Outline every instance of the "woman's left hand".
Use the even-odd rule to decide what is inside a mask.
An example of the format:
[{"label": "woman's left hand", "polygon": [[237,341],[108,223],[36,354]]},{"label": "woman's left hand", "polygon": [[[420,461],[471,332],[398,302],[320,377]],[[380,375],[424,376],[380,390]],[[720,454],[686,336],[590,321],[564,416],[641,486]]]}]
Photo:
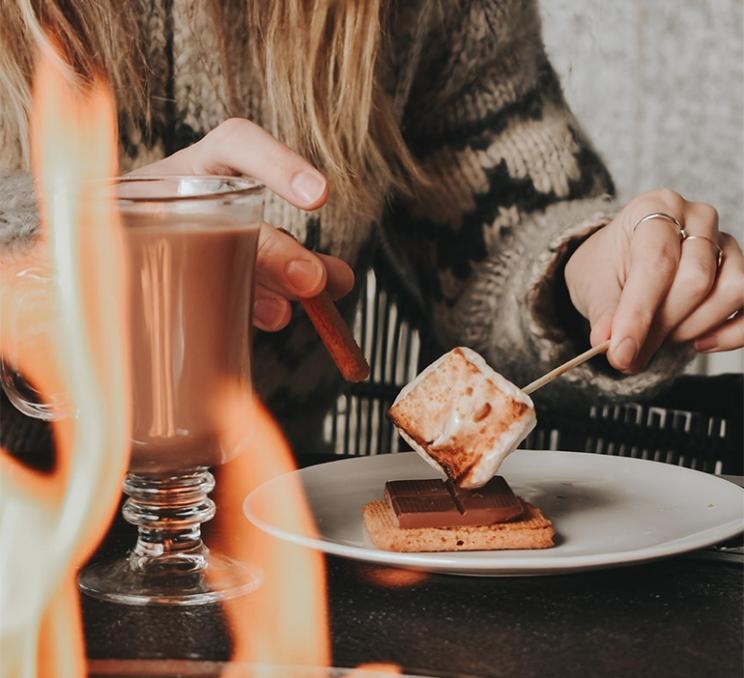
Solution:
[{"label": "woman's left hand", "polygon": [[[614,220],[587,239],[570,258],[565,269],[565,278],[573,305],[590,321],[592,346],[611,338],[608,360],[616,369],[629,373],[640,371],[665,340],[680,342],[693,341],[696,349],[701,352],[724,351],[744,346],[744,256],[734,237],[718,231],[718,214],[712,206],[688,201],[673,191],[662,189],[640,195],[629,203]],[[641,219],[655,213],[664,213],[677,220],[689,238],[681,239],[679,229],[671,220],[662,218]],[[717,246],[723,251],[719,267]]]}]

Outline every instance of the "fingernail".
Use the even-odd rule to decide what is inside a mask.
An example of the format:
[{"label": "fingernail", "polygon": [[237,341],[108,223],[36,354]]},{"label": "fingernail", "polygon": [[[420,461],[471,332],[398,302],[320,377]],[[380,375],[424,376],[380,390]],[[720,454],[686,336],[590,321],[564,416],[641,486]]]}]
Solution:
[{"label": "fingernail", "polygon": [[321,266],[318,262],[311,261],[303,259],[295,259],[288,262],[285,269],[285,273],[289,283],[300,296],[316,289],[321,280],[323,273]]},{"label": "fingernail", "polygon": [[290,185],[292,190],[295,195],[302,203],[311,204],[315,202],[322,196],[325,189],[326,183],[325,179],[319,173],[308,171],[302,171],[293,177]]},{"label": "fingernail", "polygon": [[695,341],[694,346],[695,350],[699,352],[705,352],[713,350],[716,348],[718,342],[715,336],[710,336],[708,337],[704,337]]},{"label": "fingernail", "polygon": [[630,367],[638,352],[638,344],[632,337],[627,337],[621,341],[612,353],[612,356],[617,367],[622,370],[628,369]]},{"label": "fingernail", "polygon": [[270,298],[260,298],[255,300],[253,307],[253,311],[254,321],[265,328],[272,329],[277,326],[283,315],[284,311],[284,306],[282,302],[278,300]]}]

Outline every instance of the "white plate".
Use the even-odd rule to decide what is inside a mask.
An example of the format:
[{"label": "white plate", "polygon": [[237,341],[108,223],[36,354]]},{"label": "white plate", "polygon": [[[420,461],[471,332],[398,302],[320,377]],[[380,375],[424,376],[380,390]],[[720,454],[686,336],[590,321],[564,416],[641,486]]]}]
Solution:
[{"label": "white plate", "polygon": [[[720,477],[668,464],[629,458],[572,452],[521,450],[511,455],[499,470],[517,494],[540,507],[553,522],[556,530],[556,547],[544,550],[491,551],[442,553],[398,553],[376,549],[367,535],[362,522],[362,507],[371,500],[381,498],[386,480],[434,477],[432,470],[415,452],[355,458],[313,466],[274,479],[256,489],[244,502],[245,515],[257,526],[274,536],[332,554],[369,562],[455,574],[500,576],[509,575],[544,575],[643,562],[705,547],[734,536],[744,529],[744,490]],[[281,502],[298,474],[304,486],[320,535],[312,537],[288,530],[261,515],[260,499]]]}]

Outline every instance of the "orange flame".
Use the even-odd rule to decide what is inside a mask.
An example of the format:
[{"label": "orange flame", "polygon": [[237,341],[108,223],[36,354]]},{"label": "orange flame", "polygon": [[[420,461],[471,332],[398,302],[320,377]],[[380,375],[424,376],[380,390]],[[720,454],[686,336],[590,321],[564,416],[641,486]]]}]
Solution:
[{"label": "orange flame", "polygon": [[357,574],[369,583],[381,587],[394,589],[414,587],[426,581],[429,577],[428,573],[422,571],[412,570],[407,570],[396,568],[365,565],[361,565],[357,567]]},{"label": "orange flame", "polygon": [[[253,489],[279,475],[294,469],[293,459],[286,441],[266,410],[246,394],[234,389],[228,389],[218,404],[221,431],[228,448],[240,452],[236,459],[222,468],[217,485],[217,521],[222,525],[220,550],[259,569],[261,582],[257,591],[248,596],[227,601],[225,607],[233,630],[234,660],[252,666],[250,675],[263,677],[285,675],[281,667],[294,666],[328,666],[330,662],[330,641],[326,600],[325,568],[322,556],[315,551],[275,539],[255,528],[243,517],[242,502]],[[315,527],[299,481],[287,496],[277,497],[260,509],[276,524],[294,532],[310,535],[315,533]],[[223,676],[246,676],[245,669],[228,668]]]},{"label": "orange flame", "polygon": [[398,676],[402,673],[400,665],[389,663],[366,663],[360,665],[349,674],[347,678],[363,678],[368,677],[381,678],[389,676]]},{"label": "orange flame", "polygon": [[[68,409],[77,416],[53,423],[58,460],[52,475],[37,474],[0,449],[0,538],[6,553],[0,560],[0,609],[14,612],[0,615],[1,676],[85,676],[84,645],[75,574],[99,541],[114,512],[128,459],[131,425],[124,242],[111,185],[101,179],[117,175],[115,117],[111,93],[100,80],[87,89],[71,82],[59,56],[47,51],[39,60],[35,77],[32,117],[32,157],[42,217],[42,235],[33,253],[0,267],[0,309],[14,308],[14,327],[45,327],[44,336],[3,333],[0,337],[0,354],[13,357],[15,367],[45,395],[62,393]],[[242,391],[230,387],[216,404],[225,443],[241,454],[220,471],[217,521],[223,524],[220,548],[261,571],[261,586],[252,594],[225,603],[234,633],[234,667],[226,669],[225,676],[253,676],[286,675],[286,666],[329,667],[330,643],[324,563],[320,553],[272,538],[250,525],[243,516],[242,501],[256,487],[294,468],[288,445],[266,411]],[[288,496],[274,499],[260,511],[274,523],[292,532],[315,535],[315,527],[299,481]],[[48,294],[32,304],[19,303],[26,291],[21,271],[40,262],[49,275]],[[400,669],[393,665],[363,665],[357,675],[397,675]]]},{"label": "orange flame", "polygon": [[[0,339],[0,353],[14,358],[15,366],[44,394],[63,393],[69,411],[78,416],[53,423],[58,462],[52,475],[38,475],[0,449],[0,538],[6,555],[0,561],[0,608],[13,613],[0,615],[4,676],[85,676],[84,646],[74,573],[96,546],[114,512],[128,458],[130,430],[125,319],[125,281],[123,238],[115,209],[112,186],[101,180],[117,174],[115,116],[110,90],[99,81],[86,89],[71,83],[59,56],[47,50],[40,57],[35,74],[31,117],[33,162],[43,230],[32,254],[3,265],[0,280],[0,303],[18,313],[14,325],[23,329],[13,337],[7,331]],[[25,290],[18,273],[25,265],[43,263],[50,277],[46,298],[30,305],[18,304]],[[24,341],[23,328],[44,326],[44,340]]]}]

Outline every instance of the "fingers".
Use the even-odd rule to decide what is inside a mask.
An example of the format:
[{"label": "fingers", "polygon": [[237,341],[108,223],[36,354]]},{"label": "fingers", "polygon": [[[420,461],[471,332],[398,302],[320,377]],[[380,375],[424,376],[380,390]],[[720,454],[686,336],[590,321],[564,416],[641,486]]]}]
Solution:
[{"label": "fingers", "polygon": [[739,312],[731,319],[724,323],[717,329],[697,339],[694,344],[696,350],[702,352],[726,351],[744,347],[744,313]]},{"label": "fingers", "polygon": [[621,278],[617,275],[613,275],[616,265],[615,253],[627,246],[627,236],[618,229],[605,228],[598,231],[588,238],[571,256],[564,269],[565,280],[571,301],[576,309],[589,320],[591,328],[590,342],[593,347],[610,337],[612,321],[621,293]]},{"label": "fingers", "polygon": [[332,298],[336,299],[348,293],[354,285],[354,273],[347,263],[336,257],[312,252],[304,247],[290,235],[268,224],[262,224],[257,255],[257,280],[266,287],[290,299],[303,298],[315,296],[326,289]]},{"label": "fingers", "polygon": [[614,313],[610,310],[602,314],[595,322],[591,324],[590,342],[591,346],[595,346],[609,339],[611,335],[612,321]]},{"label": "fingers", "polygon": [[[656,314],[646,340],[643,344],[633,366],[633,370],[642,369],[672,331],[699,306],[708,295],[716,280],[717,268],[717,252],[711,242],[698,238],[682,241],[679,263],[671,286]],[[701,203],[687,203],[685,214],[685,228],[688,234],[708,238],[714,243],[718,242],[718,214],[712,206]]]},{"label": "fingers", "polygon": [[[682,196],[665,188],[642,195],[630,202],[615,219],[580,245],[566,264],[564,274],[573,305],[591,322],[591,342],[594,346],[611,336],[608,359],[615,368],[628,373],[639,371],[665,339],[694,342],[698,350],[727,350],[744,344],[741,334],[744,311],[744,256],[732,237],[718,232],[718,216],[714,208],[705,204],[686,201]],[[679,224],[683,224],[689,237],[681,243]],[[719,271],[717,242],[723,251],[722,264]]]},{"label": "fingers", "polygon": [[276,331],[286,326],[292,317],[289,299],[314,297],[326,289],[333,300],[343,296],[354,287],[354,275],[352,269],[339,258],[328,255],[316,254],[306,249],[290,235],[268,224],[262,224],[256,266],[256,289],[254,307],[254,324],[264,331]]},{"label": "fingers", "polygon": [[[224,122],[197,143],[162,160],[135,171],[132,175],[189,174],[247,175],[264,183],[269,189],[296,206],[305,209],[315,209],[327,202],[328,188],[325,177],[305,160],[257,125],[246,120],[236,118]],[[283,328],[292,316],[288,299],[316,296],[326,288],[331,298],[336,299],[348,293],[354,285],[354,274],[346,263],[335,257],[313,254],[291,237],[266,224],[262,229],[257,256],[257,283],[254,307],[254,323],[262,329],[271,331]]]},{"label": "fingers", "polygon": [[676,328],[671,337],[674,341],[685,342],[707,334],[723,324],[735,313],[744,307],[744,256],[735,239],[728,234],[722,233],[719,241],[724,254],[722,263],[712,290],[703,302]]},{"label": "fingers", "polygon": [[261,180],[271,190],[298,207],[313,209],[319,207],[326,201],[328,191],[326,179],[304,159],[292,151],[259,126],[247,120],[236,118],[224,122],[193,147],[198,161],[207,173],[224,167]]},{"label": "fingers", "polygon": [[327,276],[326,290],[333,300],[337,300],[350,292],[354,286],[355,278],[353,271],[347,263],[337,257],[316,253],[319,258],[326,268]]},{"label": "fingers", "polygon": [[310,297],[317,295],[325,288],[327,279],[326,268],[319,257],[305,248],[292,237],[268,224],[262,224],[257,254],[257,282],[287,298]]},{"label": "fingers", "polygon": [[137,171],[137,175],[172,174],[199,174],[246,175],[261,181],[271,190],[294,205],[304,209],[316,209],[326,202],[328,194],[327,180],[313,166],[257,125],[247,120],[236,118],[224,122],[195,144],[172,155]]},{"label": "fingers", "polygon": [[594,346],[610,338],[612,330],[612,323],[620,298],[622,290],[616,280],[596,282],[591,302],[588,310],[588,318],[591,327],[590,344]]},{"label": "fingers", "polygon": [[253,324],[260,329],[267,331],[277,331],[283,329],[291,321],[291,307],[289,301],[280,295],[262,285],[257,284],[255,290],[255,295],[253,307]]},{"label": "fingers", "polygon": [[328,189],[326,179],[304,159],[292,151],[259,126],[247,120],[235,118],[221,124],[193,147],[198,171],[213,173],[225,168],[260,180],[271,190],[298,207],[312,209],[319,207],[326,201]]},{"label": "fingers", "polygon": [[630,264],[627,278],[612,323],[612,341],[608,356],[610,363],[617,369],[623,371],[631,370],[646,339],[657,312],[673,283],[680,257],[680,244],[678,235],[667,222],[653,220],[644,223],[632,234],[630,244]]}]

